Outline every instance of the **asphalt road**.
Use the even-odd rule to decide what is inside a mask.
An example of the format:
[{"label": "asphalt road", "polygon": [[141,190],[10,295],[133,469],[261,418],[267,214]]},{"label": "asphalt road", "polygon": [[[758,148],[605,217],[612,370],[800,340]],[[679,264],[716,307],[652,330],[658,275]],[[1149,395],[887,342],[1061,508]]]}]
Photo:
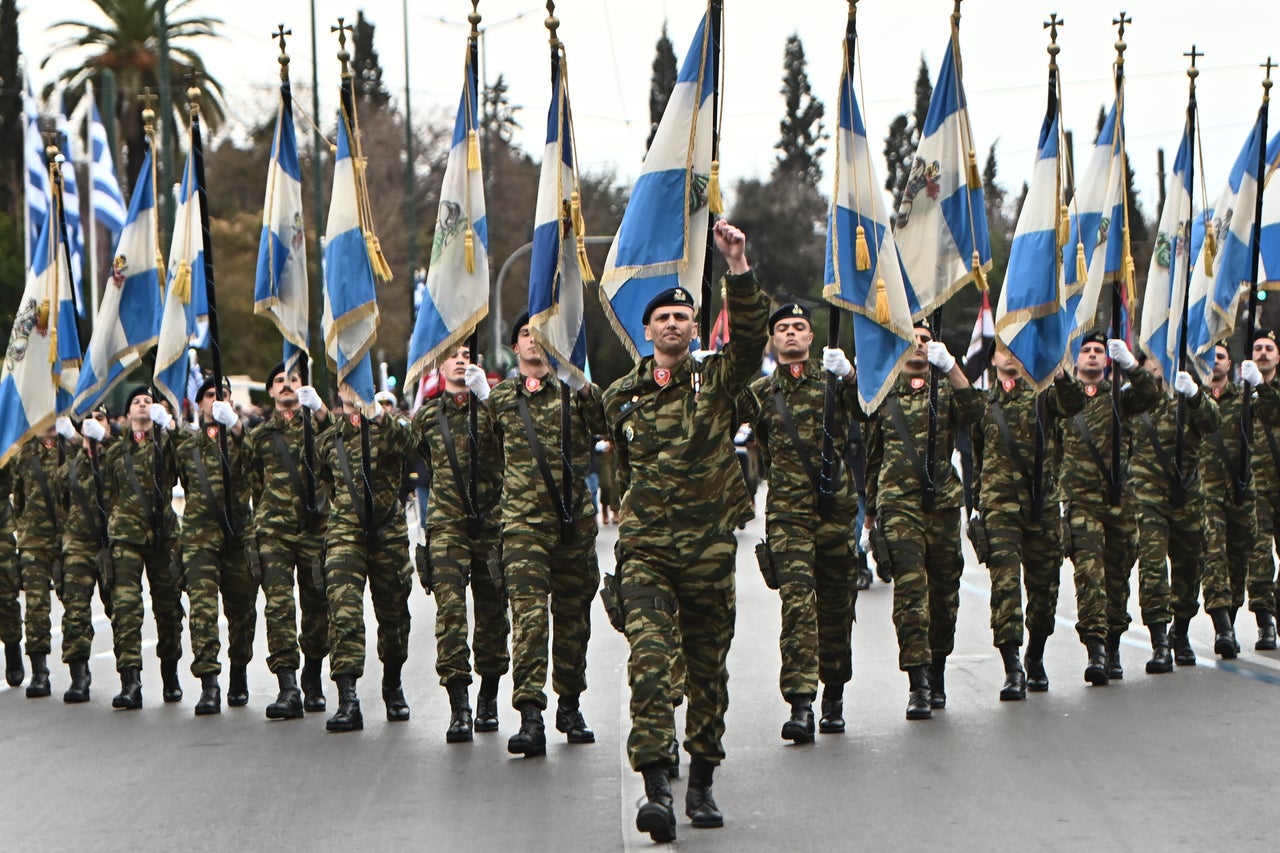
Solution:
[{"label": "asphalt road", "polygon": [[[1245,652],[1230,664],[1212,656],[1212,626],[1202,613],[1191,626],[1201,665],[1160,676],[1146,676],[1147,635],[1138,627],[1124,638],[1124,682],[1092,689],[1081,679],[1086,656],[1075,635],[1070,565],[1064,567],[1058,629],[1045,655],[1052,689],[1016,704],[997,701],[1003,670],[989,638],[986,571],[970,559],[964,578],[956,651],[948,670],[948,708],[922,723],[905,721],[906,677],[897,670],[889,587],[880,583],[860,596],[854,636],[854,678],[845,695],[849,732],[797,747],[778,737],[788,710],[777,692],[779,600],[760,580],[750,548],[764,528],[759,518],[740,534],[737,633],[732,650],[726,761],[716,776],[715,795],[727,818],[721,830],[695,830],[681,817],[677,846],[701,850],[851,849],[1256,850],[1275,835],[1269,778],[1279,739],[1274,721],[1280,654],[1253,652],[1253,619],[1243,612],[1238,625]],[[512,758],[504,745],[519,723],[503,681],[501,730],[458,746],[445,744],[448,698],[434,677],[433,601],[418,589],[411,599],[414,622],[404,687],[414,715],[408,723],[385,723],[379,688],[380,668],[372,659],[360,686],[366,723],[363,733],[326,734],[323,715],[269,723],[262,710],[276,695],[260,626],[248,707],[194,718],[198,681],[183,668],[185,699],[178,705],[162,705],[150,616],[145,633],[144,709],[113,712],[109,699],[118,690],[106,619],[97,618],[91,703],[65,706],[59,699],[69,680],[64,666],[54,665],[52,699],[27,700],[21,687],[0,689],[0,850],[347,850],[623,850],[653,846],[633,825],[643,785],[627,765],[626,641],[610,628],[598,603],[583,712],[598,736],[595,745],[570,746],[551,728],[546,758]],[[612,566],[613,527],[598,539],[602,568]]]}]

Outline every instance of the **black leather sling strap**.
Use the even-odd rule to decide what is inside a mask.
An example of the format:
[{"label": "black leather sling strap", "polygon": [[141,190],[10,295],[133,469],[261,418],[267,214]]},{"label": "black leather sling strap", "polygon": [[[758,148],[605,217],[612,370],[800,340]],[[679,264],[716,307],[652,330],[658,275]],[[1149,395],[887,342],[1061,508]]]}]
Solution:
[{"label": "black leather sling strap", "polygon": [[[537,435],[536,429],[530,413],[526,396],[517,393],[517,407],[523,422],[528,442],[546,487],[554,503],[558,505],[560,510],[561,538],[562,543],[568,543],[573,538],[573,519],[560,490],[556,486],[554,478]],[[568,468],[566,461],[566,473]]]},{"label": "black leather sling strap", "polygon": [[1000,433],[1002,440],[1009,454],[1015,463],[1031,498],[1033,512],[1043,504],[1043,497],[1020,451],[1008,425],[1003,409],[999,402],[993,400],[989,406],[989,411]]},{"label": "black leather sling strap", "polygon": [[447,415],[446,402],[442,400],[437,415],[442,443],[452,471],[455,487],[460,501],[467,513],[468,520],[478,519],[479,515],[477,509],[473,504],[471,494],[464,484],[464,479]]},{"label": "black leather sling strap", "polygon": [[1155,453],[1158,463],[1170,485],[1176,489],[1186,490],[1189,478],[1176,471],[1159,438],[1157,430],[1149,415],[1145,413],[1141,415],[1141,420]]},{"label": "black leather sling strap", "polygon": [[[192,453],[193,465],[202,494],[211,507],[217,507],[223,532],[229,541],[234,538],[234,531],[231,521],[226,512],[225,502],[219,500],[215,495],[203,459],[202,449],[198,440],[193,443]],[[224,488],[229,488],[229,484],[224,484]]]},{"label": "black leather sling strap", "polygon": [[73,454],[69,460],[69,487],[72,498],[83,513],[89,528],[88,532],[90,537],[101,545],[106,544],[105,529],[105,517],[98,517],[102,508],[100,502],[96,511],[90,504],[88,492],[81,483],[79,475],[78,454]]},{"label": "black leather sling strap", "polygon": [[370,551],[376,546],[377,536],[372,524],[372,520],[366,517],[363,491],[357,488],[352,471],[345,443],[338,432],[335,436],[335,447],[342,476],[351,495],[357,518],[365,529]]},{"label": "black leather sling strap", "polygon": [[774,388],[773,401],[783,426],[810,481],[816,499],[821,493],[821,489],[819,475],[811,460],[808,447],[800,438],[793,419],[786,405],[785,397],[781,388]]},{"label": "black leather sling strap", "polygon": [[1073,420],[1076,428],[1084,442],[1096,466],[1108,485],[1114,485],[1113,473],[1110,467],[1105,461],[1094,440],[1083,413],[1078,413]]},{"label": "black leather sling strap", "polygon": [[274,431],[272,435],[273,442],[282,466],[285,470],[295,494],[302,502],[308,528],[313,525],[314,519],[314,508],[307,505],[307,501],[301,475],[284,437],[279,431]]},{"label": "black leather sling strap", "polygon": [[59,527],[56,514],[56,508],[44,469],[43,464],[38,453],[33,453],[30,460],[30,469],[40,491],[45,504],[46,512],[53,529],[56,531]]},{"label": "black leather sling strap", "polygon": [[935,488],[932,478],[932,472],[928,471],[916,448],[902,409],[897,396],[890,396],[885,403],[893,425],[903,447],[904,454],[927,491]]}]

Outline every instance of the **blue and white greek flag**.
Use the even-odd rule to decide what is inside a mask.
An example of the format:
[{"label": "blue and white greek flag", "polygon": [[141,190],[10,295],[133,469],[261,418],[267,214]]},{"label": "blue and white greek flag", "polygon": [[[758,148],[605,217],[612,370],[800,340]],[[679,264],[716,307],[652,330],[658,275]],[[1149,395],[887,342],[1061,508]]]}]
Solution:
[{"label": "blue and white greek flag", "polygon": [[[853,331],[858,363],[858,388],[860,403],[867,413],[874,411],[888,394],[907,359],[915,348],[915,335],[898,253],[851,76],[852,58],[847,56],[840,83],[840,114],[836,142],[835,188],[828,220],[824,294],[827,300],[853,312]],[[865,270],[857,261],[857,232],[861,228],[868,255]]]},{"label": "blue and white greek flag", "polygon": [[89,128],[90,156],[91,203],[96,221],[115,237],[119,236],[126,222],[126,211],[105,129],[95,102],[91,108]]},{"label": "blue and white greek flag", "polygon": [[1258,287],[1269,290],[1280,290],[1280,180],[1274,177],[1280,166],[1280,133],[1276,133],[1268,144],[1266,153],[1267,165],[1264,176],[1263,209],[1261,228],[1260,261]]},{"label": "blue and white greek flag", "polygon": [[1177,366],[1182,342],[1180,338],[1180,320],[1186,292],[1191,233],[1192,194],[1191,185],[1191,163],[1192,141],[1187,128],[1184,132],[1175,160],[1173,172],[1157,231],[1156,243],[1149,269],[1140,326],[1139,344],[1148,356],[1159,361],[1162,367],[1166,393],[1173,394],[1173,379]]},{"label": "blue and white greek flag", "polygon": [[155,369],[155,386],[180,413],[182,401],[186,398],[188,347],[197,344],[204,332],[202,325],[207,320],[208,310],[200,204],[193,157],[189,153],[182,175],[169,255],[166,290],[157,346]]},{"label": "blue and white greek flag", "polygon": [[161,260],[158,256],[158,231],[153,152],[148,145],[133,193],[126,221],[115,249],[109,277],[105,285],[93,332],[75,391],[75,413],[80,417],[92,410],[111,388],[141,362],[143,355],[157,342],[162,308]]},{"label": "blue and white greek flag", "polygon": [[56,119],[59,150],[63,157],[62,165],[64,219],[75,303],[80,317],[89,315],[82,284],[85,247],[84,232],[81,221],[81,211],[75,164],[71,142],[72,134],[70,125],[64,113],[60,110]]},{"label": "blue and white greek flag", "polygon": [[475,71],[468,63],[442,183],[425,293],[409,343],[406,382],[410,387],[443,356],[467,339],[489,310],[489,268],[487,224],[481,163],[468,163],[470,153],[478,159],[476,136],[478,132],[478,98]]},{"label": "blue and white greek flag", "polygon": [[35,262],[35,247],[48,219],[50,189],[45,146],[38,126],[39,108],[31,89],[31,84],[28,78],[23,98],[23,108],[25,116],[24,153],[25,168],[24,173],[24,192],[26,204],[28,234],[26,242],[31,264]]},{"label": "blue and white greek flag", "polygon": [[718,21],[709,11],[702,19],[692,41],[652,143],[646,155],[606,261],[601,280],[602,306],[625,347],[635,359],[652,354],[652,342],[645,341],[642,311],[656,294],[676,286],[684,288],[697,304],[701,299],[709,215],[707,190],[711,173],[714,118],[712,111],[715,71],[719,56]]},{"label": "blue and white greek flag", "polygon": [[922,137],[912,161],[907,184],[895,218],[895,237],[904,268],[914,318],[927,316],[974,277],[974,264],[984,271],[991,267],[991,253],[983,192],[975,165],[971,165],[973,144],[963,86],[957,65],[959,52],[958,35],[953,27],[922,130]]}]

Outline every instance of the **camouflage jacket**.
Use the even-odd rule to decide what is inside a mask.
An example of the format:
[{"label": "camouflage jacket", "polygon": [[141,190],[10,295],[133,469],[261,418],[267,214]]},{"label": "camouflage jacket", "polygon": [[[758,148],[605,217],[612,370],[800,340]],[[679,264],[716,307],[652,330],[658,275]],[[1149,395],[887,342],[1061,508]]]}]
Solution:
[{"label": "camouflage jacket", "polygon": [[[1076,417],[1063,424],[1062,461],[1060,481],[1064,499],[1072,502],[1108,506],[1110,484],[1098,466],[1096,459],[1078,425]],[[1134,433],[1133,418],[1149,410],[1161,400],[1161,393],[1153,376],[1143,369],[1136,367],[1125,375],[1127,379],[1120,389],[1121,437],[1121,475],[1126,481],[1125,490],[1129,489],[1128,479],[1129,461]],[[1104,378],[1101,382],[1084,384],[1085,399],[1083,409],[1077,417],[1083,418],[1094,448],[1108,468],[1112,465],[1112,422],[1111,383]]]},{"label": "camouflage jacket", "polygon": [[654,378],[653,358],[647,356],[626,375],[611,385],[605,395],[605,412],[614,446],[622,514],[620,537],[657,543],[669,538],[671,529],[709,528],[716,535],[727,534],[753,516],[732,439],[739,425],[736,402],[758,371],[767,341],[768,298],[751,272],[725,278],[731,340],[720,353],[707,357],[700,366],[688,355],[671,369],[669,382],[661,386]]},{"label": "camouflage jacket", "polygon": [[[894,505],[916,509],[922,508],[926,490],[921,475],[904,449],[903,439],[894,424],[889,408],[895,400],[902,409],[909,437],[922,464],[926,461],[929,414],[929,383],[927,375],[916,376],[903,373],[898,378],[894,389],[877,410],[867,429],[867,504],[869,512],[879,512]],[[986,407],[982,391],[973,388],[953,389],[945,378],[940,377],[938,388],[938,423],[933,475],[936,493],[933,509],[958,508],[963,502],[963,487],[951,461],[957,432],[980,421]]]},{"label": "camouflage jacket", "polygon": [[[226,441],[227,459],[232,485],[231,514],[228,519],[219,433],[224,427],[212,422],[203,425],[197,430],[182,430],[177,440],[176,453],[179,475],[185,491],[185,506],[182,522],[184,538],[220,535],[228,522],[235,535],[243,536],[250,532],[249,486],[244,467],[244,435],[229,434]],[[204,476],[202,481],[197,460],[202,464]]]},{"label": "camouflage jacket", "polygon": [[18,548],[46,548],[61,549],[61,535],[65,517],[62,493],[58,486],[58,470],[66,449],[62,438],[55,437],[47,441],[38,436],[32,436],[21,448],[13,466],[13,504]]},{"label": "camouflage jacket", "polygon": [[[1025,380],[998,380],[988,392],[989,405],[974,442],[976,475],[979,485],[978,506],[984,511],[1018,512],[1022,507],[1031,507],[1031,489],[1018,462],[1011,453],[996,421],[994,406],[999,405],[1020,458],[1030,476],[1035,477],[1038,393]],[[1043,392],[1044,429],[1043,465],[1037,489],[1041,509],[1054,506],[1060,498],[1057,486],[1062,457],[1062,421],[1082,411],[1086,397],[1083,386],[1071,375],[1064,375]]]},{"label": "camouflage jacket", "polygon": [[104,470],[104,490],[109,513],[109,535],[113,542],[124,542],[140,549],[164,549],[170,546],[177,527],[177,518],[172,507],[172,492],[177,479],[177,461],[175,455],[175,437],[154,425],[145,433],[129,430],[106,451]]},{"label": "camouflage jacket", "polygon": [[12,544],[14,532],[14,523],[12,501],[13,482],[12,471],[13,461],[0,466],[0,538],[5,538]]},{"label": "camouflage jacket", "polygon": [[[1179,473],[1172,468],[1176,464],[1177,400],[1162,394],[1159,403],[1144,417],[1149,418],[1158,438],[1164,458],[1157,453],[1144,422],[1135,423],[1133,451],[1131,458],[1134,494],[1139,504],[1160,507],[1168,507],[1175,480]],[[1186,402],[1187,419],[1185,424],[1182,454],[1181,477],[1189,495],[1202,494],[1203,487],[1200,462],[1203,438],[1218,428],[1221,422],[1218,406],[1210,395],[1203,391]]]},{"label": "camouflage jacket", "polygon": [[1259,415],[1254,422],[1254,432],[1251,447],[1251,468],[1254,475],[1258,494],[1272,494],[1280,492],[1280,430],[1276,422],[1280,417],[1276,411],[1280,406],[1280,375],[1275,379],[1256,388],[1255,413]]},{"label": "camouflage jacket", "polygon": [[[328,516],[328,492],[320,472],[321,467],[319,448],[322,437],[340,415],[332,414],[324,420],[312,418],[315,453],[312,466],[317,513],[309,526],[306,514],[305,490],[306,476],[305,447],[303,417],[298,409],[288,412],[277,410],[273,416],[252,430],[245,441],[246,466],[254,507],[254,527],[261,537],[273,534],[298,534],[310,531],[322,535]],[[287,465],[276,440],[277,435],[282,437],[296,474],[296,480]]]},{"label": "camouflage jacket", "polygon": [[[366,525],[362,518],[365,511],[362,476],[363,464],[360,415],[334,415],[338,423],[324,433],[318,444],[317,456],[324,462],[318,469],[331,497],[326,540],[349,539],[365,535]],[[372,522],[376,532],[399,526],[401,533],[405,524],[401,491],[405,481],[408,456],[412,451],[412,437],[409,420],[396,412],[377,419],[369,419],[370,448],[369,485],[372,492],[374,511]],[[351,482],[346,479],[341,462],[343,449],[351,474]]]},{"label": "camouflage jacket", "polygon": [[[1242,386],[1229,382],[1221,388],[1205,388],[1218,403],[1222,419],[1219,430],[1213,435],[1207,437],[1208,446],[1205,452],[1204,476],[1206,492],[1218,496],[1229,496],[1233,501],[1235,485],[1239,477],[1242,448],[1241,421],[1244,399]],[[1256,482],[1263,482],[1256,459],[1259,455],[1269,456],[1270,448],[1265,432],[1270,431],[1274,436],[1280,417],[1280,398],[1274,386],[1266,383],[1252,390],[1251,415],[1254,427],[1249,449],[1251,460],[1246,489],[1252,491]],[[1275,482],[1275,467],[1273,462],[1270,467],[1271,481]]]},{"label": "camouflage jacket", "polygon": [[[438,524],[465,520],[475,510],[490,523],[497,523],[495,509],[501,493],[503,471],[501,449],[489,410],[483,405],[477,405],[476,442],[481,451],[476,457],[476,507],[469,507],[464,499],[469,501],[469,477],[471,452],[469,391],[456,394],[446,393],[425,402],[415,415],[413,422],[413,441],[426,464],[431,484],[431,499],[427,523]],[[442,411],[445,415],[447,426],[455,448],[455,456],[462,482],[457,482],[446,447],[440,417]]]},{"label": "camouflage jacket", "polygon": [[[811,358],[804,362],[778,366],[772,375],[756,380],[739,400],[739,418],[752,424],[765,476],[769,483],[767,512],[770,518],[796,516],[811,518],[817,514],[817,496],[814,484],[801,458],[807,458],[813,471],[821,478],[824,436],[823,419],[827,374],[819,358]],[[842,454],[847,442],[852,413],[859,408],[855,382],[840,382],[835,399],[834,426],[832,445],[836,462],[833,472],[835,490],[833,505],[837,515],[853,518],[857,510],[856,482],[850,471],[844,470]],[[795,446],[775,403],[775,393],[781,393],[802,445],[799,449]]]},{"label": "camouflage jacket", "polygon": [[[561,382],[551,372],[541,380],[519,376],[505,380],[494,387],[486,404],[502,454],[501,523],[559,524],[562,511],[548,490],[526,433],[525,424],[519,410],[519,399],[525,398],[546,461],[554,478],[561,500],[565,498],[563,491]],[[594,510],[585,482],[596,437],[606,434],[600,391],[594,384],[577,393],[570,392],[570,440],[571,490],[569,512],[573,520],[593,516]]]},{"label": "camouflage jacket", "polygon": [[[58,477],[60,487],[65,490],[66,518],[64,529],[64,543],[72,539],[94,550],[100,547],[102,539],[106,532],[103,522],[103,514],[109,515],[105,499],[106,459],[108,448],[115,440],[109,435],[104,443],[96,447],[99,463],[99,474],[95,480],[93,461],[88,452],[82,445],[68,451]],[[98,490],[98,481],[102,484],[101,496]]]}]

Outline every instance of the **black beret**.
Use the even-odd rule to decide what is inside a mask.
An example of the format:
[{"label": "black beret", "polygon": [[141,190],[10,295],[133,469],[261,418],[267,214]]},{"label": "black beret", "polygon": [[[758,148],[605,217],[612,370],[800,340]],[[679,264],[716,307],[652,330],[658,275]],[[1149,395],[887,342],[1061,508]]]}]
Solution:
[{"label": "black beret", "polygon": [[791,302],[781,306],[771,314],[768,320],[768,329],[771,335],[773,333],[775,324],[780,320],[787,318],[800,317],[811,323],[811,312],[799,303]]},{"label": "black beret", "polygon": [[1087,344],[1094,343],[1102,345],[1105,349],[1107,341],[1106,335],[1100,331],[1095,330],[1087,333],[1081,338],[1081,347]]},{"label": "black beret", "polygon": [[134,399],[139,396],[147,396],[151,398],[153,403],[159,401],[160,395],[154,391],[154,389],[147,385],[139,385],[131,391],[126,399],[125,408],[126,413],[130,409]]},{"label": "black beret", "polygon": [[692,310],[696,310],[693,299],[688,289],[681,287],[675,287],[659,292],[646,306],[642,315],[642,324],[647,325],[654,310],[661,307],[687,307]]},{"label": "black beret", "polygon": [[[207,392],[215,388],[215,378],[211,376],[204,380],[200,386],[196,396],[197,401],[202,400]],[[224,378],[223,387],[229,397],[229,385]]]},{"label": "black beret", "polygon": [[[303,383],[308,382],[307,371],[307,365],[305,359],[295,359],[295,363],[289,368],[290,372],[297,372]],[[276,377],[286,372],[286,365],[283,361],[276,364],[269,373],[266,380],[266,385],[268,389],[272,386]]]},{"label": "black beret", "polygon": [[510,346],[514,348],[518,340],[521,329],[529,324],[530,314],[526,311],[517,318],[511,329],[510,336]]},{"label": "black beret", "polygon": [[1271,329],[1260,329],[1255,330],[1250,342],[1251,344],[1262,338],[1267,338],[1273,342],[1277,342],[1277,336],[1275,331]]}]

